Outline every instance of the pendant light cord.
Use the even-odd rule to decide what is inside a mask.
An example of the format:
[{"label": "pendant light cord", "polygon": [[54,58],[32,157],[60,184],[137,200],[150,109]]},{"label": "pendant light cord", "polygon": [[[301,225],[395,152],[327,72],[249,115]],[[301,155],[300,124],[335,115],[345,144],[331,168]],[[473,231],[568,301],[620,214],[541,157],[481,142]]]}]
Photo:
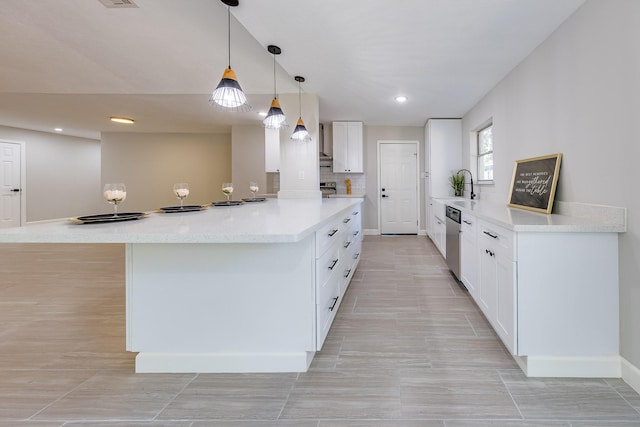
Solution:
[{"label": "pendant light cord", "polygon": [[274,99],[277,99],[277,95],[276,76],[276,65],[275,54],[273,54],[273,65],[274,73],[273,71],[274,87]]},{"label": "pendant light cord", "polygon": [[299,116],[301,119],[301,83],[302,82],[298,81],[299,87]]},{"label": "pendant light cord", "polygon": [[231,69],[230,60],[231,56],[230,45],[230,39],[231,35],[230,28],[230,6],[227,6],[228,12],[228,68]]}]

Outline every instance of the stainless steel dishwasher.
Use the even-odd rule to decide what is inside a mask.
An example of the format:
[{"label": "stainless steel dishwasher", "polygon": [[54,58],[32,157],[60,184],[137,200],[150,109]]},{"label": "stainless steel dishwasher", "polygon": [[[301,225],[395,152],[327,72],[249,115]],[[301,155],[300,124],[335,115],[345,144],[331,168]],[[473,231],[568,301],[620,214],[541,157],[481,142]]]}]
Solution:
[{"label": "stainless steel dishwasher", "polygon": [[458,280],[460,280],[460,240],[461,218],[461,211],[451,206],[446,205],[446,262],[449,268]]}]

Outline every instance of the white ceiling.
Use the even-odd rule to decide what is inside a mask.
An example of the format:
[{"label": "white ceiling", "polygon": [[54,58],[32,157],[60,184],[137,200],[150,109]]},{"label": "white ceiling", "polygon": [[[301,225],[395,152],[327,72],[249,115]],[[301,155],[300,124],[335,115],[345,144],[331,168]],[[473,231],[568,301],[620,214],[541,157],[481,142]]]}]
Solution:
[{"label": "white ceiling", "polygon": [[[134,0],[138,8],[108,9],[98,0],[1,0],[0,13],[0,125],[48,131],[60,126],[66,134],[98,138],[101,131],[169,132],[224,132],[233,124],[261,123],[256,111],[267,110],[273,90],[273,58],[265,46],[275,44],[283,49],[278,58],[278,92],[297,93],[296,74],[307,78],[302,90],[319,95],[321,121],[357,120],[369,125],[422,126],[429,117],[461,117],[585,1],[579,0],[244,0],[232,12],[231,39],[231,64],[254,109],[248,113],[227,113],[208,105],[209,93],[217,84],[227,63],[227,8],[220,0]],[[135,117],[133,128],[110,123],[107,119],[111,114]],[[410,97],[402,106],[392,100],[397,93]]]}]

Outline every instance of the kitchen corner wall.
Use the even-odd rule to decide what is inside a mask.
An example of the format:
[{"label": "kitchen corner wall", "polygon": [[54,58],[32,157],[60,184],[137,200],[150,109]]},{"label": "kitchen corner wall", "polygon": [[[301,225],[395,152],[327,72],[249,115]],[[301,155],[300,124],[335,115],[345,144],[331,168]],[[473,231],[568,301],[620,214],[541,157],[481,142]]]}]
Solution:
[{"label": "kitchen corner wall", "polygon": [[102,199],[102,192],[100,178],[100,156],[101,148],[99,140],[75,137],[10,127],[0,126],[0,140],[20,141],[25,143],[26,167],[26,185],[25,189],[26,201],[26,222],[63,218],[99,213],[99,210],[107,207]]},{"label": "kitchen corner wall", "polygon": [[224,199],[221,189],[221,183],[231,181],[231,134],[200,134],[130,133],[104,132],[102,136],[102,182],[124,182],[127,187],[127,198],[121,209],[125,211],[147,211],[179,203],[171,191],[175,182],[188,182],[190,187],[190,196],[185,200],[185,204],[202,204]]},{"label": "kitchen corner wall", "polygon": [[635,383],[635,389],[640,390],[640,263],[640,199],[634,196],[637,190],[637,167],[640,157],[640,145],[638,141],[637,120],[640,115],[640,27],[638,23],[640,4],[637,0],[622,0],[611,2],[589,0],[463,117],[463,161],[467,166],[471,160],[468,134],[484,122],[493,118],[494,162],[494,185],[481,188],[481,198],[506,203],[514,162],[519,159],[561,152],[563,156],[556,200],[566,202],[579,202],[627,207],[629,228],[619,236],[620,329],[621,355],[633,367],[627,367],[625,379]]}]

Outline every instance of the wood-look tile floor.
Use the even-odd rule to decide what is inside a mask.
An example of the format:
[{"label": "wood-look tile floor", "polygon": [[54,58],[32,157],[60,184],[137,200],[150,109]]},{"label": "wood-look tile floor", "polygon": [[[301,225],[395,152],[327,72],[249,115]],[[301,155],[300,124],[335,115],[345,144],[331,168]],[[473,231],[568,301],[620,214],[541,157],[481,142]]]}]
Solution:
[{"label": "wood-look tile floor", "polygon": [[620,379],[589,379],[525,378],[470,298],[451,277],[442,258],[427,238],[414,236],[366,236],[361,261],[322,351],[317,354],[308,373],[299,374],[134,374],[134,354],[125,353],[124,274],[124,249],[122,245],[0,245],[0,427],[396,427],[528,427],[551,426],[576,427],[640,427],[640,396]]}]

